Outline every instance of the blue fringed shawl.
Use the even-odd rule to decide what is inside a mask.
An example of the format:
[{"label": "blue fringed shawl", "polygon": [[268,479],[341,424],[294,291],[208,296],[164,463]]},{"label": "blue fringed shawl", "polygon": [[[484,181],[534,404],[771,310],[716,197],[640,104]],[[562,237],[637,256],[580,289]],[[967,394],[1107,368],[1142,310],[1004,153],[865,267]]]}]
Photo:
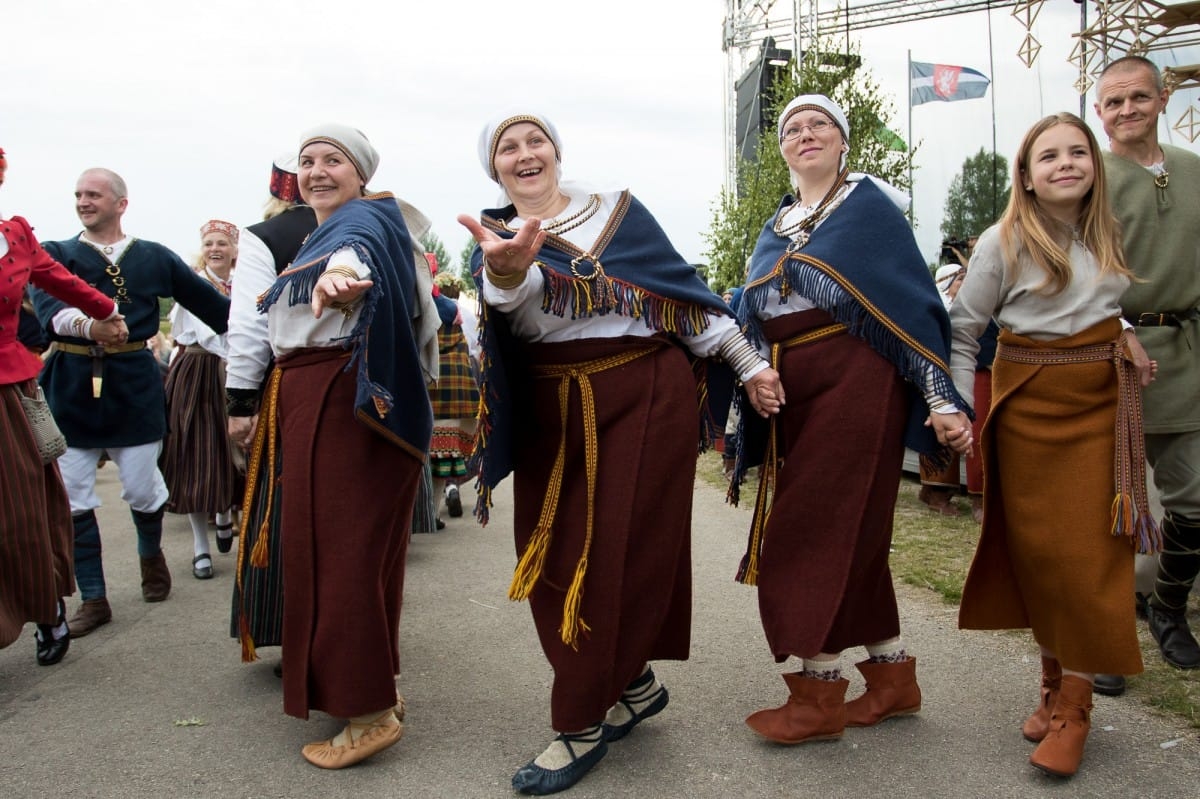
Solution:
[{"label": "blue fringed shawl", "polygon": [[[710,310],[733,317],[733,311],[709,289],[693,267],[681,257],[650,212],[626,190],[620,197],[605,232],[611,236],[596,255],[603,272],[597,271],[591,258],[571,266],[578,253],[569,243],[549,235],[534,264],[544,275],[542,312],[576,319],[612,314],[642,320],[649,330],[674,336],[690,336],[703,332],[710,325]],[[475,515],[486,524],[492,489],[512,471],[515,431],[513,406],[515,386],[510,383],[512,369],[505,362],[519,357],[519,344],[503,313],[481,302],[480,341],[482,350],[481,411],[472,466],[480,469],[479,498]],[[734,375],[724,363],[694,359],[701,424],[701,449],[722,432],[732,396]],[[501,223],[517,215],[514,206],[482,211],[481,223],[505,239],[514,237]],[[482,297],[482,252],[477,246],[470,260],[476,285]]]},{"label": "blue fringed shawl", "polygon": [[[934,433],[923,424],[929,413],[922,390],[930,373],[936,393],[964,410],[969,407],[956,392],[948,367],[951,335],[949,318],[904,216],[869,177],[862,180],[814,232],[809,242],[795,253],[787,252],[791,239],[777,235],[773,229],[774,215],[765,225],[753,252],[746,288],[740,300],[738,315],[751,342],[759,346],[763,339],[758,311],[765,306],[773,288],[784,303],[792,293],[800,295],[831,315],[890,362],[908,382],[913,400],[906,431],[905,446],[922,453],[934,453],[939,448]],[[739,473],[761,461],[761,453],[746,453],[739,461]],[[790,194],[780,202],[779,211],[794,203]],[[758,420],[757,414],[743,412],[742,418]]]},{"label": "blue fringed shawl", "polygon": [[283,272],[269,290],[259,298],[258,309],[261,314],[286,295],[288,305],[310,304],[314,287],[332,255],[344,248],[351,248],[370,269],[373,284],[361,298],[363,306],[355,327],[341,344],[353,352],[347,370],[357,365],[356,417],[389,440],[423,460],[430,444],[433,419],[412,325],[417,312],[416,279],[411,238],[392,194],[379,193],[347,202],[312,232],[293,261],[296,266]]}]

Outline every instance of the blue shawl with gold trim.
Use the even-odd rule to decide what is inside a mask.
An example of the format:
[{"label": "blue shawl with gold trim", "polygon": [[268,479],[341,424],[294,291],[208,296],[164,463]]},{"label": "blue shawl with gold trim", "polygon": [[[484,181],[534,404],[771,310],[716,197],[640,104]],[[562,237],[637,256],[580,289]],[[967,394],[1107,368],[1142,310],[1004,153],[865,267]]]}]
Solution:
[{"label": "blue shawl with gold trim", "polygon": [[[963,409],[969,408],[955,389],[948,369],[951,335],[949,318],[904,215],[870,178],[863,179],[813,233],[806,246],[790,251],[791,240],[774,233],[774,216],[768,220],[756,244],[738,314],[748,337],[756,345],[763,341],[759,312],[773,295],[785,304],[792,293],[802,296],[830,314],[889,361],[908,382],[913,399],[905,440],[906,447],[931,455],[939,449],[933,431],[923,424],[929,413],[921,388],[929,377],[937,394]],[[762,453],[748,452],[744,468],[758,464]],[[780,211],[795,202],[790,194],[781,200]],[[743,412],[743,420],[757,421],[759,416]]]},{"label": "blue shawl with gold trim", "polygon": [[[613,314],[642,320],[649,330],[674,336],[691,336],[708,329],[710,310],[732,317],[733,312],[709,287],[677,251],[655,219],[627,190],[621,196],[593,258],[583,257],[568,243],[548,235],[533,268],[541,268],[545,278],[542,300],[542,312],[575,319]],[[482,405],[472,465],[480,470],[478,518],[486,524],[491,490],[512,471],[515,428],[514,410],[520,379],[513,376],[514,364],[520,363],[520,345],[504,314],[481,302],[480,341],[482,350],[481,381]],[[726,364],[693,358],[693,371],[697,374],[698,410],[701,417],[701,449],[722,431],[732,396],[734,376]],[[511,204],[504,208],[483,210],[480,222],[503,238],[514,237],[501,223],[517,215]],[[477,288],[482,294],[482,251],[477,246],[470,261]]]},{"label": "blue shawl with gold trim", "polygon": [[339,250],[350,247],[370,269],[373,284],[361,298],[363,306],[355,326],[341,344],[353,352],[347,369],[357,366],[356,417],[388,439],[424,460],[430,443],[433,418],[412,324],[417,312],[416,279],[411,238],[396,201],[390,193],[380,193],[347,202],[313,231],[293,260],[294,267],[283,272],[270,289],[259,298],[258,311],[263,314],[286,293],[289,305],[311,303],[312,291],[331,258]]}]

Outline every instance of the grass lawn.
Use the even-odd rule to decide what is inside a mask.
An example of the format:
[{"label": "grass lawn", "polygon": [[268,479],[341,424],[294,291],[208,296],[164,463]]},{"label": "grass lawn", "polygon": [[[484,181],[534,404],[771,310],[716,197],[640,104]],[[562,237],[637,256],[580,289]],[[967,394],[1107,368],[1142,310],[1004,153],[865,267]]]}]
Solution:
[{"label": "grass lawn", "polygon": [[[897,503],[890,565],[895,579],[929,590],[947,604],[957,605],[961,597],[962,586],[973,555],[980,530],[971,517],[969,503],[964,496],[957,500],[962,513],[959,517],[946,517],[932,512],[916,498],[920,486],[915,478],[905,477],[901,482]],[[1163,712],[1179,716],[1196,728],[1200,728],[1200,670],[1186,671],[1174,669],[1163,662],[1144,622],[1139,622],[1139,633],[1146,670],[1143,674],[1128,678],[1128,694]],[[701,456],[697,476],[723,491],[728,483],[722,476],[721,454],[711,451]],[[749,513],[753,506],[756,479],[752,476],[742,488],[742,506]],[[1194,598],[1190,615],[1193,631],[1200,630],[1200,613]],[[1027,635],[1019,631],[1013,635]]]}]

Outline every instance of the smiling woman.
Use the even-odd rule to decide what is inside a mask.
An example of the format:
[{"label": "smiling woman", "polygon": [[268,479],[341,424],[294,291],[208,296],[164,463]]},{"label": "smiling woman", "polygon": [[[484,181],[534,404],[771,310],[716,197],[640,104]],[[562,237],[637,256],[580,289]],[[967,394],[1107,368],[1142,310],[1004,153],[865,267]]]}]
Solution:
[{"label": "smiling woman", "polygon": [[[392,193],[365,191],[380,157],[360,130],[329,123],[306,133],[299,148],[299,191],[319,222],[293,261],[260,300],[259,310],[268,314],[271,347],[276,360],[259,424],[280,448],[270,447],[270,457],[282,459],[263,471],[282,500],[279,528],[288,531],[283,553],[283,671],[285,712],[303,718],[316,709],[350,721],[334,738],[303,746],[302,755],[317,767],[336,769],[351,765],[397,742],[402,734],[403,707],[394,685],[399,669],[398,633],[409,523],[432,426],[425,376],[435,373],[437,319],[426,269],[420,281],[416,265],[426,265]],[[265,558],[267,541],[261,533],[252,558]]]},{"label": "smiling woman", "polygon": [[649,666],[652,659],[687,659],[690,639],[690,516],[698,440],[720,431],[728,407],[730,374],[705,358],[721,357],[754,392],[757,411],[774,412],[783,401],[776,374],[747,344],[726,304],[713,294],[674,248],[653,217],[628,191],[590,192],[560,180],[562,143],[555,125],[540,115],[520,112],[486,125],[479,142],[480,165],[504,190],[503,208],[485,210],[480,220],[458,217],[480,243],[471,261],[482,303],[482,432],[475,452],[481,468],[479,516],[486,521],[492,489],[512,471],[514,475],[514,524],[519,560],[508,596],[529,601],[544,652],[555,672],[550,717],[557,735],[547,748],[514,774],[512,784],[521,793],[544,794],[569,788],[605,755],[608,746],[666,707],[669,695]]}]

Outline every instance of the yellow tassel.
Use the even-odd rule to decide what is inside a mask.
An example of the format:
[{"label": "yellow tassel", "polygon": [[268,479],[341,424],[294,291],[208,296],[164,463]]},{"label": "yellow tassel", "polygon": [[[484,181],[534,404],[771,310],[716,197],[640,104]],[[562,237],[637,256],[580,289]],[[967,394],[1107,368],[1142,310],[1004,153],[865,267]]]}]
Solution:
[{"label": "yellow tassel", "polygon": [[255,646],[251,635],[250,635],[248,623],[244,615],[239,615],[239,636],[242,650],[241,657],[242,662],[253,662],[258,659]]},{"label": "yellow tassel", "polygon": [[251,566],[258,568],[266,568],[269,562],[268,551],[268,544],[269,524],[265,519],[259,530],[259,534],[251,553]]},{"label": "yellow tassel", "polygon": [[538,527],[531,537],[515,569],[508,593],[509,600],[520,601],[527,599],[537,581],[542,573],[550,542],[550,527]]},{"label": "yellow tassel", "polygon": [[588,565],[588,560],[586,552],[578,562],[575,574],[564,601],[563,620],[560,632],[563,643],[571,646],[573,650],[578,650],[578,636],[580,632],[590,632],[590,628],[583,620],[580,615],[583,591],[583,584]]}]

